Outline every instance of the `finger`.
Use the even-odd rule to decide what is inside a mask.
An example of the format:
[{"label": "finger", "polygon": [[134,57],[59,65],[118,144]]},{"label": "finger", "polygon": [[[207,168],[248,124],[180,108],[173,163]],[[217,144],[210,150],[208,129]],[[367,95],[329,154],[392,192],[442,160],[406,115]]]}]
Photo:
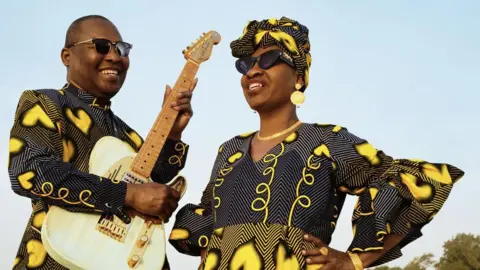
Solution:
[{"label": "finger", "polygon": [[165,206],[162,212],[161,211],[160,217],[164,222],[170,218],[172,212],[170,206],[166,207]]},{"label": "finger", "polygon": [[191,107],[191,105],[189,104],[185,104],[181,105],[172,107],[177,111],[186,112],[192,112]]},{"label": "finger", "polygon": [[191,99],[189,96],[188,98],[184,98],[174,101],[171,103],[172,107],[178,106],[186,104],[189,105],[191,100]]},{"label": "finger", "polygon": [[328,256],[319,255],[317,256],[312,256],[307,258],[306,260],[307,264],[326,264],[328,261]]},{"label": "finger", "polygon": [[173,212],[175,212],[178,206],[178,202],[174,201],[171,205],[171,210],[172,210],[171,214],[173,214]]},{"label": "finger", "polygon": [[167,218],[171,216],[176,210],[178,206],[178,201],[176,199],[170,198],[167,203],[168,205],[168,213],[167,210],[165,214]]},{"label": "finger", "polygon": [[178,205],[177,203],[173,202],[169,202],[169,206],[168,210],[170,211],[166,212],[165,211],[165,215],[164,220],[168,220],[173,214],[173,213],[177,207]]},{"label": "finger", "polygon": [[198,78],[195,78],[189,90],[192,92],[194,91],[198,82]]},{"label": "finger", "polygon": [[171,211],[174,212],[178,205],[178,199],[175,197],[170,197],[168,201]]},{"label": "finger", "polygon": [[145,221],[151,221],[155,224],[161,224],[163,220],[161,218],[153,216],[147,215],[145,216],[144,217]]},{"label": "finger", "polygon": [[178,193],[178,191],[174,189],[169,187],[169,195],[175,199],[177,202],[180,198],[180,194],[181,195],[179,191]]},{"label": "finger", "polygon": [[151,220],[154,222],[152,223],[157,224],[162,224],[162,222],[165,223],[167,222],[160,218],[156,218]]},{"label": "finger", "polygon": [[326,247],[326,245],[318,238],[314,236],[306,234],[304,237],[305,240],[312,243],[318,247],[320,248],[321,247]]},{"label": "finger", "polygon": [[170,201],[167,197],[162,203],[161,201],[160,207],[156,216],[158,216],[164,220],[167,218],[169,218],[172,211],[171,208]]},{"label": "finger", "polygon": [[191,98],[193,95],[193,93],[187,90],[183,91],[176,93],[176,100],[178,100],[184,98]]},{"label": "finger", "polygon": [[320,249],[310,249],[308,250],[304,250],[302,251],[302,255],[307,256],[305,257],[313,256],[317,256],[322,255],[319,250]]}]

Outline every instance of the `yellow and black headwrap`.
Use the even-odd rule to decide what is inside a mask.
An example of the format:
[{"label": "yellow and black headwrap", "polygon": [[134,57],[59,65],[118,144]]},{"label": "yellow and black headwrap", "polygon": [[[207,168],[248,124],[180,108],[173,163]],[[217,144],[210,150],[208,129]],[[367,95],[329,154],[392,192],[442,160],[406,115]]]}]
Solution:
[{"label": "yellow and black headwrap", "polygon": [[244,29],[243,33],[239,39],[232,41],[230,45],[233,56],[238,58],[250,55],[259,47],[266,47],[276,45],[285,53],[291,56],[294,62],[296,70],[300,76],[302,76],[304,82],[304,86],[301,90],[303,92],[308,85],[309,79],[309,70],[311,65],[310,44],[308,36],[309,29],[298,22],[282,16],[280,20],[274,18],[261,21],[251,20]]}]

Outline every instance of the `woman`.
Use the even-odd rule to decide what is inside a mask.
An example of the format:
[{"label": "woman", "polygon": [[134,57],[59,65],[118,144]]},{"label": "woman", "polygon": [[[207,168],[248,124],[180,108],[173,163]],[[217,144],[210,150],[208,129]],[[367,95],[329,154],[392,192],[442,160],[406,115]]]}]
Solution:
[{"label": "woman", "polygon": [[[231,43],[232,55],[237,57],[236,68],[242,74],[241,83],[248,104],[260,117],[260,131],[234,137],[221,145],[210,178],[199,205],[188,204],[179,211],[169,241],[180,252],[195,256],[202,254],[201,269],[360,269],[385,263],[401,256],[400,249],[422,235],[420,229],[430,221],[439,210],[448,196],[453,184],[463,176],[463,172],[454,166],[403,159],[393,159],[341,126],[301,123],[296,114],[296,107],[303,102],[303,93],[308,85],[308,73],[311,61],[307,28],[292,19],[250,21],[239,39]],[[353,216],[354,239],[346,253],[328,247],[347,193],[359,197]]]}]

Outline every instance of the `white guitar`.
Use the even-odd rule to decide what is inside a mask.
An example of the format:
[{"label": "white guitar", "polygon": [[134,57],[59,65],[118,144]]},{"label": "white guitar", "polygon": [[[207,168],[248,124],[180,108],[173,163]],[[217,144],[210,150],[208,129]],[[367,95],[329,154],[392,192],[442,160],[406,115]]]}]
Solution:
[{"label": "white guitar", "polygon": [[[51,206],[42,226],[41,235],[44,246],[49,255],[60,264],[72,270],[83,269],[121,270],[126,269],[151,270],[162,269],[166,251],[166,238],[163,224],[155,224],[143,218],[140,213],[136,213],[129,224],[125,224],[117,216],[106,216],[101,213],[76,213],[67,211],[59,207]],[[104,137],[97,142],[91,153],[89,165],[89,172],[100,176],[108,177],[114,181],[126,181],[132,183],[145,183],[151,181],[150,174],[165,142],[178,113],[169,106],[165,106],[161,111],[139,152],[135,153],[131,147],[124,142],[114,137],[108,136]],[[179,89],[189,89],[201,63],[207,61],[210,57],[214,46],[220,42],[221,37],[216,31],[210,31],[199,38],[183,51],[184,56],[187,61],[182,71],[165,103],[170,104]],[[183,195],[186,189],[186,179],[178,175],[168,184],[176,189]]]}]

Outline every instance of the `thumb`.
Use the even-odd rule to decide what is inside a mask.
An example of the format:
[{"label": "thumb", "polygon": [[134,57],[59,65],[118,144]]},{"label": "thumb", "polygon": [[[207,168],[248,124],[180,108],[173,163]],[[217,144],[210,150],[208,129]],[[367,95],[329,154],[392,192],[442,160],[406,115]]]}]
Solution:
[{"label": "thumb", "polygon": [[165,103],[167,99],[172,91],[171,87],[168,85],[166,85],[165,92],[164,91],[164,96],[162,105],[165,105]]}]

